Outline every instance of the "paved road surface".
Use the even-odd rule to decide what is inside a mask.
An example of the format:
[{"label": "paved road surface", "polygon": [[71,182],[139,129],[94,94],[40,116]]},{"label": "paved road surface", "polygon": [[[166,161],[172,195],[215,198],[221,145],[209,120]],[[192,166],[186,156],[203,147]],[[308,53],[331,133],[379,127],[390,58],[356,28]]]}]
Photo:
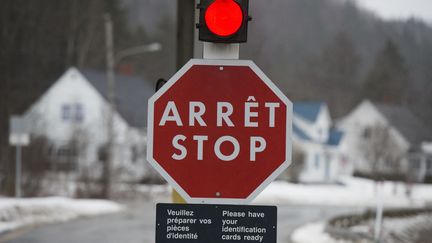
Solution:
[{"label": "paved road surface", "polygon": [[[151,202],[146,203],[133,203],[126,212],[122,213],[91,218],[83,218],[64,223],[60,223],[42,226],[36,228],[23,230],[6,235],[0,242],[9,243],[154,243],[155,221],[155,204]],[[322,220],[338,214],[349,212],[354,210],[347,208],[330,207],[292,206],[278,206],[278,243],[289,243],[290,235],[294,229],[303,224],[308,222]]]}]

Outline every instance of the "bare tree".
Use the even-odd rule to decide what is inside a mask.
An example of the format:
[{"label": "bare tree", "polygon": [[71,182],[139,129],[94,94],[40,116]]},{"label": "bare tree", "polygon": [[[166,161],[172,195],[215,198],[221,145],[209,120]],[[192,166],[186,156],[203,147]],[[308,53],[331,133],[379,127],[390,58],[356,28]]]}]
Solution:
[{"label": "bare tree", "polygon": [[0,190],[1,193],[9,194],[13,193],[14,177],[14,150],[7,144],[8,126],[8,120],[11,114],[19,114],[25,111],[52,83],[68,67],[72,65],[85,68],[100,68],[104,66],[104,55],[105,51],[103,47],[103,13],[110,12],[114,19],[116,42],[119,49],[129,46],[131,41],[143,41],[142,38],[135,37],[127,26],[125,12],[122,7],[120,0],[101,0],[39,1],[31,2],[20,0],[4,0],[0,9],[0,73],[0,174],[3,179]]},{"label": "bare tree", "polygon": [[363,137],[359,143],[359,147],[363,152],[364,158],[368,163],[365,173],[367,173],[374,177],[374,179],[378,179],[384,175],[399,175],[404,172],[403,159],[405,152],[399,143],[396,142],[396,138],[394,133],[390,127],[382,124],[377,124],[365,128],[363,132]]},{"label": "bare tree", "polygon": [[23,191],[23,195],[30,197],[39,196],[43,194],[44,188],[44,184],[46,176],[50,169],[50,165],[54,162],[52,157],[50,156],[49,151],[51,147],[51,144],[48,139],[44,136],[38,136],[33,138],[29,146],[23,149],[23,161],[22,172],[23,174],[21,183]]},{"label": "bare tree", "polygon": [[366,77],[366,80],[363,89],[364,96],[374,101],[397,104],[406,104],[407,98],[406,94],[408,90],[410,82],[410,77],[409,70],[402,55],[401,56],[400,48],[393,40],[389,39],[382,50],[376,56],[374,64]]}]

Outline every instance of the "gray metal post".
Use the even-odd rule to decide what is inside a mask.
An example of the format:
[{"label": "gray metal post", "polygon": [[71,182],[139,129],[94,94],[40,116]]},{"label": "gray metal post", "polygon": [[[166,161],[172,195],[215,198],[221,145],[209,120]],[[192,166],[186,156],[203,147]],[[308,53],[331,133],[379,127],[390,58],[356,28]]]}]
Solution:
[{"label": "gray metal post", "polygon": [[420,163],[419,178],[420,182],[424,182],[427,172],[427,159],[426,155],[424,155],[420,154],[421,158],[420,159]]},{"label": "gray metal post", "polygon": [[16,198],[20,198],[21,196],[21,180],[22,162],[21,145],[17,145],[16,148],[16,167],[15,190],[15,194]]},{"label": "gray metal post", "polygon": [[382,182],[378,182],[376,195],[377,201],[376,217],[375,222],[374,233],[374,237],[375,243],[380,243],[381,241],[382,230],[383,220],[383,210],[384,206],[383,197],[384,197],[383,192],[383,186]]}]

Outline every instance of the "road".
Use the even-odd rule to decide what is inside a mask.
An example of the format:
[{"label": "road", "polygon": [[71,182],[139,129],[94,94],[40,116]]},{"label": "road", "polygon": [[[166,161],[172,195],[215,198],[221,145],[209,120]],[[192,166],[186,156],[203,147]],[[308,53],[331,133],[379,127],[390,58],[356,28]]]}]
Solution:
[{"label": "road", "polygon": [[[128,210],[122,213],[90,218],[84,218],[78,219],[68,222],[41,226],[30,229],[26,229],[11,233],[3,237],[0,242],[5,243],[107,243],[150,243],[154,242],[155,222],[155,203],[151,202],[138,203],[136,202],[128,205]],[[290,236],[294,229],[308,222],[323,220],[336,215],[353,211],[355,209],[349,208],[319,206],[289,206],[283,205],[278,207],[278,243],[289,243]]]}]

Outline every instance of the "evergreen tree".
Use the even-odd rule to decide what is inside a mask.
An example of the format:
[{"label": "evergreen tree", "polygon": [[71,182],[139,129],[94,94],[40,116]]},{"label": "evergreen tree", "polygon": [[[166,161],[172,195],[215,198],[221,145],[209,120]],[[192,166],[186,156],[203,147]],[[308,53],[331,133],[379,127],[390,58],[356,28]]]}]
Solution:
[{"label": "evergreen tree", "polygon": [[355,45],[349,35],[345,32],[339,32],[334,39],[323,51],[321,55],[321,75],[324,82],[330,83],[336,86],[341,85],[348,83],[354,83],[357,76],[358,71],[358,67],[360,63],[360,58],[355,49]]},{"label": "evergreen tree", "polygon": [[382,50],[377,55],[374,63],[371,69],[367,75],[363,90],[364,96],[374,101],[386,103],[399,104],[404,103],[406,99],[407,90],[409,82],[409,73],[398,47],[392,40],[388,40]]},{"label": "evergreen tree", "polygon": [[361,60],[356,50],[355,44],[347,32],[338,32],[328,45],[323,48],[319,56],[310,61],[302,72],[302,78],[309,85],[308,89],[315,91],[311,95],[310,99],[318,99],[325,100],[330,107],[333,115],[339,116],[348,110],[351,104],[357,102],[357,97],[352,94],[357,91],[356,82],[358,75],[359,67]]},{"label": "evergreen tree", "polygon": [[328,95],[326,100],[332,111],[333,115],[338,116],[345,113],[356,100],[356,97],[351,94],[354,94],[356,89],[355,85],[357,78],[360,62],[360,58],[356,50],[354,43],[347,32],[339,32],[334,39],[322,52],[320,62],[320,82],[323,82],[322,88]]}]

